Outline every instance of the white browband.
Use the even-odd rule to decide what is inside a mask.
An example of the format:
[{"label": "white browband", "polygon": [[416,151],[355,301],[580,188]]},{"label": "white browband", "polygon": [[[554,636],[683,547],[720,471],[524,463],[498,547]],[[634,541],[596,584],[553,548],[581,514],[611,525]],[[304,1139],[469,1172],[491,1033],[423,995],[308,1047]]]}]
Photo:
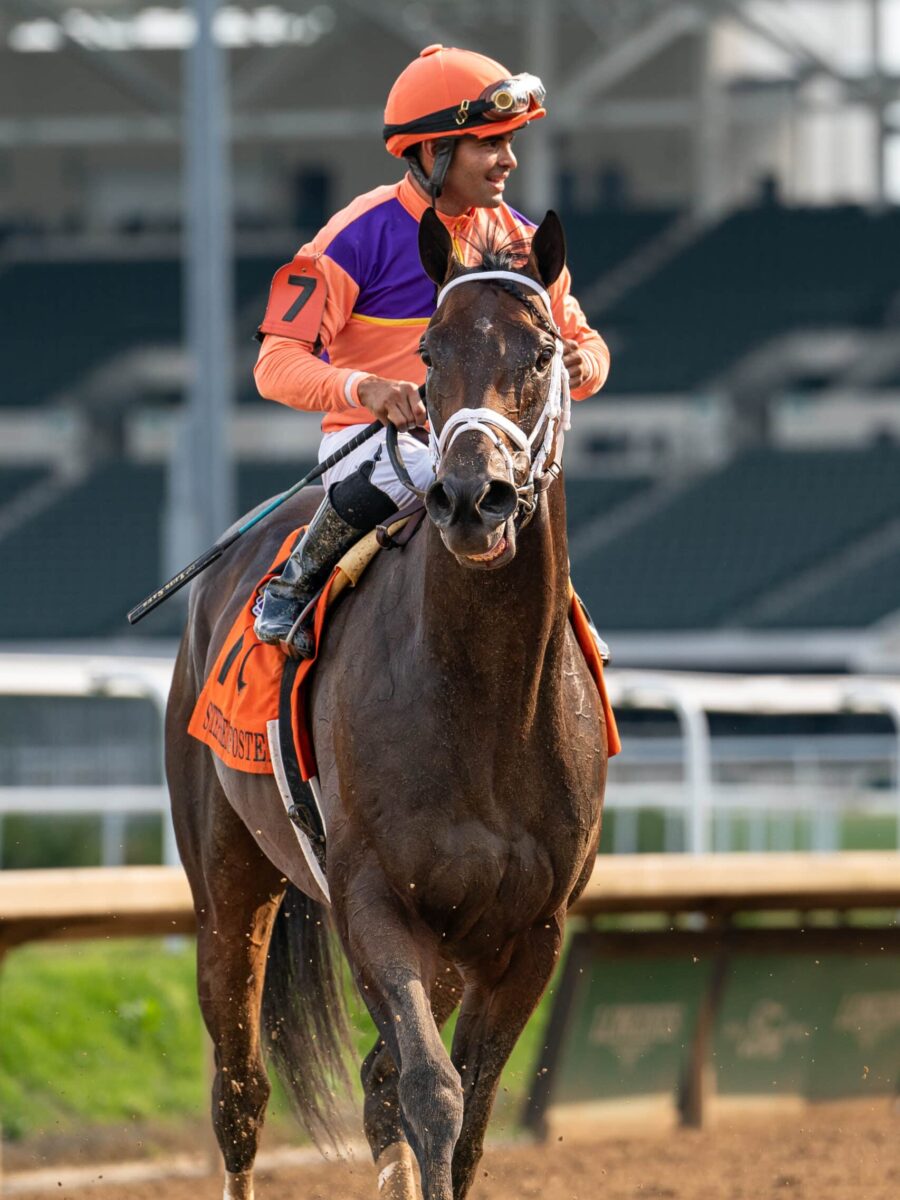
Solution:
[{"label": "white browband", "polygon": [[[500,413],[485,408],[460,410],[448,419],[437,438],[431,431],[430,442],[433,463],[436,475],[442,457],[459,435],[468,431],[476,431],[486,436],[504,457],[512,483],[520,494],[530,493],[533,502],[534,485],[548,470],[558,469],[562,452],[562,432],[569,429],[571,402],[568,375],[563,363],[563,340],[553,321],[550,296],[542,285],[527,275],[505,270],[487,270],[460,275],[444,285],[437,297],[437,308],[452,289],[465,282],[481,282],[496,279],[508,280],[538,294],[545,306],[557,340],[551,367],[549,387],[544,407],[530,436],[518,425]],[[517,485],[515,464],[506,444],[496,433],[501,430],[518,449],[528,455],[530,464],[528,477],[524,485]],[[543,426],[544,435],[540,445],[535,452],[535,442]],[[555,451],[552,462],[548,465],[547,459],[555,443]]]}]

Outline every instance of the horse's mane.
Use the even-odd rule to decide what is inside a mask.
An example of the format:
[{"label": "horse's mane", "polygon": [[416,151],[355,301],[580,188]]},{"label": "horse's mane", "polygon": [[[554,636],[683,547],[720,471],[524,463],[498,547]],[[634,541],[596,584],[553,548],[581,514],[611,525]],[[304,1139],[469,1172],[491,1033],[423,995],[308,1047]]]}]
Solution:
[{"label": "horse's mane", "polygon": [[465,269],[469,271],[490,270],[522,270],[528,262],[531,246],[530,239],[509,235],[504,235],[503,231],[495,227],[491,227],[471,239],[465,239],[474,251],[477,257],[474,265]]}]

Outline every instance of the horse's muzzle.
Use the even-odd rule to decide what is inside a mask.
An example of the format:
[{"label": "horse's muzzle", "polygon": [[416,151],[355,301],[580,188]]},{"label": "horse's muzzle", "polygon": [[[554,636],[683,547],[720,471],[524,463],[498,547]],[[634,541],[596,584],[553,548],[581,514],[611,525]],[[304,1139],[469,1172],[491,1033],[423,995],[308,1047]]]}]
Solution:
[{"label": "horse's muzzle", "polygon": [[515,487],[505,480],[476,474],[468,477],[447,473],[433,483],[426,494],[425,505],[429,517],[440,531],[447,548],[458,557],[477,565],[499,565],[501,559],[506,559],[506,554],[494,553],[504,536],[504,530],[517,510],[518,498]]},{"label": "horse's muzzle", "polygon": [[427,512],[434,524],[443,531],[456,524],[480,524],[492,531],[504,523],[516,510],[518,499],[515,488],[505,480],[474,477],[463,479],[450,473],[432,484],[427,492],[425,502]]}]

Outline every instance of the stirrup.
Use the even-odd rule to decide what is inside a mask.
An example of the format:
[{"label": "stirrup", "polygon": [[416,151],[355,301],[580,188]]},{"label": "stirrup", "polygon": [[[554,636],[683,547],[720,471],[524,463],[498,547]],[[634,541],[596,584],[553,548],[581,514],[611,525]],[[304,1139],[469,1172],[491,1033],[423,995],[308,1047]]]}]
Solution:
[{"label": "stirrup", "polygon": [[286,635],[280,639],[280,643],[290,657],[308,659],[314,656],[316,648],[316,642],[314,630],[315,612],[321,593],[321,588],[302,609]]}]

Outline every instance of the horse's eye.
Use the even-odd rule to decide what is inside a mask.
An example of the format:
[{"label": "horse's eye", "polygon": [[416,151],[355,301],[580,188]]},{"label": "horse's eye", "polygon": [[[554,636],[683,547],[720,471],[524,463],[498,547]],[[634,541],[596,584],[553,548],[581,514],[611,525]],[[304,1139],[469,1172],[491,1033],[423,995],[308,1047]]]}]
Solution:
[{"label": "horse's eye", "polygon": [[419,354],[422,361],[427,367],[431,367],[432,363],[431,357],[424,345],[420,344],[419,349]]},{"label": "horse's eye", "polygon": [[538,369],[542,370],[546,368],[552,360],[554,356],[554,348],[546,346],[539,351],[536,364]]}]

